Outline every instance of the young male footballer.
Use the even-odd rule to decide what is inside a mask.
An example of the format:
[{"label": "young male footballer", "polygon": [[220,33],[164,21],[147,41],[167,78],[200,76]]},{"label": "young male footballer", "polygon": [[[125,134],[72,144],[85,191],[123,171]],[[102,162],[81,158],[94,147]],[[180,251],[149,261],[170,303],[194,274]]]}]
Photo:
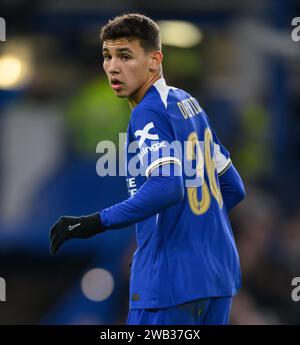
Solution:
[{"label": "young male footballer", "polygon": [[[125,201],[90,215],[79,217],[62,216],[50,231],[51,254],[55,254],[66,240],[73,238],[87,238],[111,229],[117,229],[136,223],[137,249],[133,256],[131,269],[129,310],[127,324],[160,325],[177,325],[228,324],[232,298],[241,286],[241,278],[239,258],[228,216],[229,211],[244,198],[245,193],[242,180],[233,165],[228,152],[220,142],[210,125],[206,114],[195,98],[183,90],[167,85],[162,74],[162,52],[158,25],[148,17],[138,14],[126,14],[109,21],[101,30],[102,51],[104,59],[103,66],[109,82],[117,97],[128,99],[132,112],[128,127],[126,147],[128,170],[127,180],[130,197]],[[136,161],[140,174],[129,165]],[[135,143],[137,151],[128,149]]]}]

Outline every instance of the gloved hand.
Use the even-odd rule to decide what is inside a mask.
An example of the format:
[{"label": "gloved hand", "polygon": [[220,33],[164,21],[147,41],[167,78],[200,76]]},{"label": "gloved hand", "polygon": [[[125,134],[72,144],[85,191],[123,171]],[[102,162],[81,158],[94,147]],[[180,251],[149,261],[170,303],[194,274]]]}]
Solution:
[{"label": "gloved hand", "polygon": [[105,231],[101,223],[100,217],[99,213],[95,213],[90,215],[79,217],[72,217],[66,216],[60,217],[58,221],[53,225],[50,231],[49,238],[50,236],[50,251],[51,255],[56,254],[59,249],[64,242],[72,238],[82,238],[82,239],[91,237],[97,234]]}]

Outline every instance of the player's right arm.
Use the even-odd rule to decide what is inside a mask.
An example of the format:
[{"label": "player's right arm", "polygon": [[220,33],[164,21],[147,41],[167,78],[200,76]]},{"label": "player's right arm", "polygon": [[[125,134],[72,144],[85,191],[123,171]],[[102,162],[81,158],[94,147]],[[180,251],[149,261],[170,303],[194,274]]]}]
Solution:
[{"label": "player's right arm", "polygon": [[[222,144],[213,129],[210,127],[212,134],[213,138],[214,154],[213,158],[214,160],[219,180],[220,188],[224,204],[228,213],[233,208],[240,202],[245,198],[245,190],[243,182],[238,172],[231,161],[230,154],[226,148]],[[208,124],[209,124],[209,119],[205,113]]]},{"label": "player's right arm", "polygon": [[228,167],[225,172],[219,175],[219,180],[223,201],[227,211],[228,212],[240,202],[244,199],[245,195],[245,191],[242,179],[232,163]]}]

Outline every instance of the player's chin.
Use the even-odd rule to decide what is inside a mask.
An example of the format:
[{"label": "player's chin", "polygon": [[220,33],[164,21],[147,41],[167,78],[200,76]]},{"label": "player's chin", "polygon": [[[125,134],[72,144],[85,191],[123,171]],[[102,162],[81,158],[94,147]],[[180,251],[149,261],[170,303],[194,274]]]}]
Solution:
[{"label": "player's chin", "polygon": [[115,93],[117,94],[115,95],[119,98],[126,98],[129,96],[122,94]]},{"label": "player's chin", "polygon": [[124,90],[116,91],[115,89],[115,95],[120,98],[127,98],[128,96],[128,92],[127,92]]}]

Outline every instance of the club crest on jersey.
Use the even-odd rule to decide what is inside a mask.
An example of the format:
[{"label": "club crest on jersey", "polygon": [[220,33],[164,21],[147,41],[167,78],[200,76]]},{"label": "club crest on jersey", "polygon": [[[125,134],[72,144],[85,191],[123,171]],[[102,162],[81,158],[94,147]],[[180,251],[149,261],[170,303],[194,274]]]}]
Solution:
[{"label": "club crest on jersey", "polygon": [[158,140],[159,138],[160,137],[156,134],[150,134],[149,132],[154,126],[153,122],[151,122],[144,126],[145,127],[141,130],[139,130],[135,131],[135,135],[138,140],[139,136],[140,138],[138,142],[138,146],[141,148],[146,139],[153,140]]}]

